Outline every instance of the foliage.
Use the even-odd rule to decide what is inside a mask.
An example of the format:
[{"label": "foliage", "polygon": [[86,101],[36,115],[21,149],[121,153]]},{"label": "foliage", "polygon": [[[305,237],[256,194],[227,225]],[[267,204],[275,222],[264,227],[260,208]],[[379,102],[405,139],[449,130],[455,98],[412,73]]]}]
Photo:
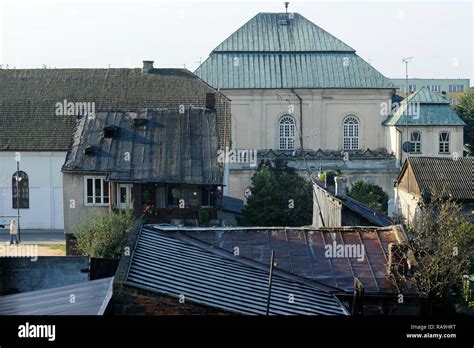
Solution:
[{"label": "foliage", "polygon": [[378,211],[386,212],[387,210],[389,197],[383,190],[380,186],[367,183],[362,180],[357,180],[352,186],[348,193],[350,197],[360,202],[365,204],[371,208]]},{"label": "foliage", "polygon": [[240,225],[249,226],[299,226],[311,224],[312,219],[312,186],[307,180],[297,174],[295,170],[287,167],[285,163],[277,162],[273,165],[269,163],[261,164],[258,171],[252,178],[251,191],[252,195],[248,199],[242,215],[243,216],[237,217],[237,221]]},{"label": "foliage", "polygon": [[405,291],[409,289],[414,290],[419,294],[423,293],[428,294],[431,299],[440,303],[459,303],[462,286],[462,274],[468,274],[474,245],[474,224],[468,222],[467,217],[462,211],[461,205],[451,199],[442,198],[437,194],[432,197],[431,202],[420,206],[420,210],[413,224],[407,228],[408,241],[405,250],[401,252],[401,260],[406,259],[411,260],[411,271],[407,274],[397,267],[393,270],[394,278],[399,287]]},{"label": "foliage", "polygon": [[117,213],[112,213],[102,214],[98,213],[79,225],[76,229],[74,234],[77,239],[77,247],[83,253],[91,257],[114,258],[118,258],[122,251],[132,227],[135,219],[132,210],[124,210]]},{"label": "foliage", "polygon": [[198,212],[198,221],[200,226],[206,226],[208,225],[210,220],[210,216],[209,209],[200,208]]},{"label": "foliage", "polygon": [[464,96],[460,98],[458,105],[454,107],[455,110],[461,118],[466,124],[464,128],[464,138],[465,146],[468,151],[470,155],[474,154],[474,89],[470,89]]}]

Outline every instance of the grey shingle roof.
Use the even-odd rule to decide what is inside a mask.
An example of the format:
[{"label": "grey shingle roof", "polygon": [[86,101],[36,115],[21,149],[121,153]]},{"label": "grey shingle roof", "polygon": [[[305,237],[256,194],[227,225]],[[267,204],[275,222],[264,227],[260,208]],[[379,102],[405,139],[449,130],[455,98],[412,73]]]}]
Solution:
[{"label": "grey shingle roof", "polygon": [[415,179],[422,194],[431,193],[435,190],[443,190],[454,199],[465,200],[474,200],[474,157],[465,157],[456,159],[440,157],[427,157],[409,156],[405,162],[395,184],[399,183],[406,171],[408,165],[412,168]]},{"label": "grey shingle roof", "polygon": [[[66,151],[69,145],[75,122],[75,116],[57,116],[55,104],[66,99],[69,102],[95,102],[95,110],[119,110],[137,108],[152,108],[175,107],[181,104],[191,104],[197,106],[205,106],[206,94],[216,91],[186,69],[155,69],[150,73],[144,74],[141,69],[16,69],[14,70],[0,70],[0,150],[22,150],[39,151],[43,150]],[[216,98],[219,133],[222,137],[225,105],[229,100],[218,92]]]},{"label": "grey shingle roof", "polygon": [[375,69],[357,55],[353,49],[296,12],[293,19],[289,19],[288,14],[282,13],[259,13],[213,50],[207,60],[199,66],[195,73],[215,88],[232,89],[261,88],[394,88],[393,84]]},{"label": "grey shingle roof", "polygon": [[[106,173],[111,181],[156,182],[199,184],[221,184],[221,176],[217,161],[218,143],[216,128],[216,112],[200,108],[186,107],[183,114],[179,113],[179,108],[157,109],[145,109],[133,111],[98,112],[94,119],[84,117],[78,121],[72,144],[68,152],[62,171],[67,172]],[[104,138],[104,126],[115,126],[119,134],[114,138]],[[133,125],[136,117],[148,120],[145,126]],[[85,155],[85,150],[92,146],[96,154],[92,156]]]},{"label": "grey shingle roof", "polygon": [[423,87],[408,97],[408,101],[409,105],[407,113],[407,105],[402,103],[400,108],[383,123],[386,125],[398,125],[396,126],[406,125],[408,116],[408,121],[409,125],[457,125],[462,126],[466,124],[464,122],[451,107],[448,99],[444,96],[435,92],[431,91],[427,87]]},{"label": "grey shingle roof", "polygon": [[[245,261],[229,252],[211,247],[207,244],[176,231],[168,231],[143,227],[136,245],[125,284],[178,298],[183,294],[188,301],[239,314],[265,315],[266,311],[268,280],[268,265],[261,265],[249,260]],[[289,278],[276,271],[273,278],[272,293],[270,305],[270,315],[343,315],[348,313],[340,302],[331,294],[315,284],[301,279]],[[288,300],[293,294],[294,302]]]},{"label": "grey shingle roof", "polygon": [[[106,278],[95,280],[61,287],[22,293],[4,296],[0,296],[0,315],[103,315],[106,308],[112,295],[112,284],[113,278]],[[75,294],[75,302],[71,302],[71,294]]]}]

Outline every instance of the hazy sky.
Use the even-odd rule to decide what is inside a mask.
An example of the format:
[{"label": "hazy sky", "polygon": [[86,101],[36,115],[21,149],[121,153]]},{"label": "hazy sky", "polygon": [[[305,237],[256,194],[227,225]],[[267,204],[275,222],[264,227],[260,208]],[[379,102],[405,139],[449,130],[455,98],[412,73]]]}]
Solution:
[{"label": "hazy sky", "polygon": [[[0,64],[18,68],[40,68],[44,64],[50,67],[141,67],[143,60],[154,60],[157,67],[185,67],[193,71],[198,65],[200,59],[204,60],[215,47],[258,12],[284,12],[283,1],[204,1],[86,0],[80,1],[0,0]],[[289,12],[298,12],[354,48],[361,57],[368,61],[387,77],[404,77],[404,66],[401,61],[402,57],[415,56],[409,67],[409,76],[424,78],[471,78],[471,87],[474,83],[473,62],[474,13],[473,1],[446,1],[290,1]]]}]

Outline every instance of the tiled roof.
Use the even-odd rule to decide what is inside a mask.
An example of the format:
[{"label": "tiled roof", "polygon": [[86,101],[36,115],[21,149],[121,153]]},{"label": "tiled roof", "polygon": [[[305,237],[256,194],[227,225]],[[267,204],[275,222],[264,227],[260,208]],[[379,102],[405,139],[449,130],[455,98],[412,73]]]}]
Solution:
[{"label": "tiled roof", "polygon": [[[269,266],[238,257],[231,252],[216,248],[171,228],[164,230],[143,227],[134,250],[129,270],[125,280],[125,284],[177,298],[184,296],[184,300],[238,314],[262,315],[266,313],[268,288]],[[316,283],[276,270],[273,275],[272,290],[269,311],[269,315],[344,315],[348,313],[341,303],[331,294]],[[290,300],[292,294],[293,301]]]},{"label": "tiled roof", "polygon": [[[141,69],[15,69],[13,70],[0,70],[0,150],[47,151],[66,151],[69,145],[75,122],[75,116],[56,116],[56,103],[65,101],[72,102],[95,102],[95,110],[122,110],[126,109],[175,107],[181,104],[191,104],[195,106],[205,106],[206,94],[216,91],[186,69],[155,69],[148,73],[143,73]],[[216,102],[219,121],[224,118],[224,104],[229,100],[220,93],[216,93]],[[223,133],[223,125],[219,125],[219,133]]]},{"label": "tiled roof", "polygon": [[313,178],[311,178],[313,184],[317,186],[325,191],[338,201],[345,207],[349,209],[355,213],[366,219],[370,222],[375,226],[389,226],[393,224],[392,219],[386,215],[380,212],[374,210],[359,201],[355,200],[348,196],[335,196],[335,192],[333,188],[328,187],[324,187],[323,183]]},{"label": "tiled roof", "polygon": [[408,113],[407,110],[407,105],[402,102],[400,108],[383,123],[386,125],[398,125],[396,126],[406,125],[408,116],[408,121],[409,125],[457,125],[462,126],[466,124],[464,122],[451,107],[448,99],[444,96],[435,92],[431,91],[427,87],[423,87],[408,97]]},{"label": "tiled roof", "polygon": [[199,66],[195,73],[212,86],[216,88],[231,89],[274,88],[395,88],[391,82],[356,54],[353,49],[299,14],[294,12],[292,19],[285,13],[259,13],[213,50],[208,59]]},{"label": "tiled roof", "polygon": [[422,194],[434,192],[432,190],[443,190],[454,199],[465,200],[474,200],[474,157],[465,157],[456,159],[440,157],[427,157],[409,156],[405,162],[395,183],[399,183],[406,171],[408,165],[412,168],[415,179]]},{"label": "tiled roof", "polygon": [[[268,265],[271,251],[275,250],[277,269],[318,282],[327,286],[350,292],[353,288],[354,276],[364,284],[366,293],[395,293],[396,290],[387,272],[388,258],[388,244],[393,243],[398,244],[404,241],[405,237],[404,233],[396,226],[378,228],[374,227],[361,228],[353,227],[313,229],[309,228],[264,227],[236,228],[197,228],[191,229],[181,228],[177,229],[187,236],[203,242],[215,248],[224,249],[232,254],[238,246],[240,260],[252,260],[260,264]],[[363,246],[366,254],[363,260],[359,261],[353,257],[325,257],[325,245],[333,245],[334,239],[338,245]]]},{"label": "tiled roof", "polygon": [[[218,142],[216,127],[216,112],[202,108],[194,108],[186,107],[181,115],[179,108],[159,109],[147,109],[131,111],[97,112],[94,118],[84,117],[78,121],[72,144],[66,157],[62,172],[107,173],[110,180],[115,181],[185,183],[192,184],[221,184],[221,175],[217,160]],[[104,138],[104,130],[106,126],[116,127],[117,135],[112,138]],[[134,118],[146,119],[146,126],[134,126]],[[86,149],[91,147],[95,150],[93,156],[85,155]]]},{"label": "tiled roof", "polygon": [[[113,277],[90,281],[71,285],[43,290],[34,291],[3,296],[0,296],[0,315],[103,315],[106,308],[112,296],[112,287]],[[75,295],[75,301],[71,303],[71,294]]]}]

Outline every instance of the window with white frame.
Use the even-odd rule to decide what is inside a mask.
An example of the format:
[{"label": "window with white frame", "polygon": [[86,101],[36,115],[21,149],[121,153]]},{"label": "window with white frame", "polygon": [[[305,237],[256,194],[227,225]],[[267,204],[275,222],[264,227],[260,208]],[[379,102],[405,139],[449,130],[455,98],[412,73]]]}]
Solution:
[{"label": "window with white frame", "polygon": [[431,91],[436,92],[441,92],[441,85],[428,85],[428,89]]},{"label": "window with white frame", "polygon": [[355,150],[359,149],[359,122],[357,118],[353,116],[347,116],[343,122],[343,150]]},{"label": "window with white frame", "polygon": [[457,105],[458,105],[457,99],[452,98],[451,100],[450,98],[450,104],[454,106]]},{"label": "window with white frame", "polygon": [[411,149],[410,153],[420,154],[421,152],[421,133],[417,131],[415,131],[411,133],[410,137],[410,141]]},{"label": "window with white frame", "polygon": [[293,117],[289,115],[285,115],[280,119],[279,124],[279,150],[294,150],[295,126],[295,121]]},{"label": "window with white frame", "polygon": [[409,88],[409,92],[412,93],[416,91],[416,86],[417,85],[411,84],[407,87]]},{"label": "window with white frame", "polygon": [[442,154],[449,154],[450,152],[450,133],[448,132],[440,132],[439,135],[439,153]]},{"label": "window with white frame", "polygon": [[463,87],[465,86],[461,85],[449,85],[449,92],[463,92],[464,88]]},{"label": "window with white frame", "polygon": [[105,182],[104,177],[100,177],[86,176],[84,179],[84,202],[86,206],[103,206],[109,204],[109,187],[107,182]]}]

